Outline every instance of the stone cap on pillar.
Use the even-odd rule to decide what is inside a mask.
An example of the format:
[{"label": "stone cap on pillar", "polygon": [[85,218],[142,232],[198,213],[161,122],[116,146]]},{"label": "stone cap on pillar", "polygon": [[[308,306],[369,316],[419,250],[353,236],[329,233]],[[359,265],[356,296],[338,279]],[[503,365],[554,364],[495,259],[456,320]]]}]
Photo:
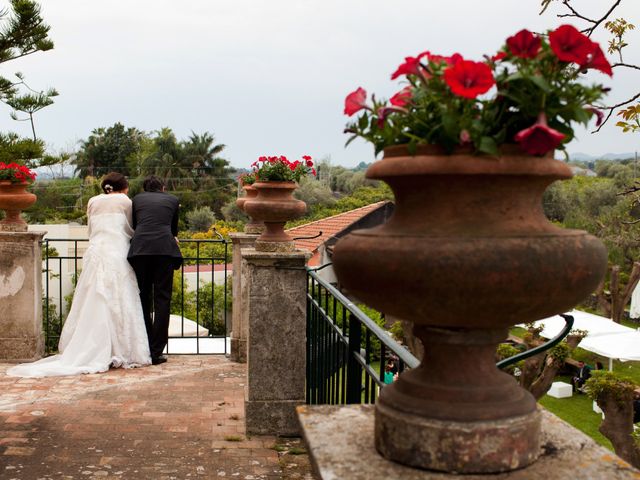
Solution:
[{"label": "stone cap on pillar", "polygon": [[474,475],[467,474],[461,475],[416,469],[387,460],[376,451],[374,445],[374,405],[353,405],[349,406],[299,406],[297,411],[303,434],[318,479],[365,480],[374,478],[416,480],[486,480],[494,478],[504,480],[530,480],[534,479],[561,480],[572,478],[619,480],[640,478],[640,472],[583,433],[542,408],[542,450],[540,458],[530,466],[507,473]]},{"label": "stone cap on pillar", "polygon": [[290,252],[264,252],[249,248],[249,249],[242,249],[242,259],[251,264],[263,266],[288,267],[303,267],[311,256],[311,253],[303,250],[297,250]]},{"label": "stone cap on pillar", "polygon": [[32,242],[35,240],[41,241],[47,233],[46,231],[19,231],[21,232],[14,231],[0,230],[0,236],[2,239],[2,241],[11,242]]}]

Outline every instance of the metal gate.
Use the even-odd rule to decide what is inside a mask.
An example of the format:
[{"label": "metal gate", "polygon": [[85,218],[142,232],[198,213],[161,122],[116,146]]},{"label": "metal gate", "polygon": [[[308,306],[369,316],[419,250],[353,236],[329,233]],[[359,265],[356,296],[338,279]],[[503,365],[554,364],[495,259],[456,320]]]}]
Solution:
[{"label": "metal gate", "polygon": [[[184,260],[182,267],[174,273],[169,342],[165,354],[227,354],[229,350],[229,325],[231,306],[230,284],[228,267],[229,249],[228,243],[221,235],[219,239],[180,239]],[[88,246],[88,239],[69,239],[47,238],[43,240],[43,327],[47,354],[56,353],[61,332],[72,301],[76,283],[82,269],[82,257]]]}]

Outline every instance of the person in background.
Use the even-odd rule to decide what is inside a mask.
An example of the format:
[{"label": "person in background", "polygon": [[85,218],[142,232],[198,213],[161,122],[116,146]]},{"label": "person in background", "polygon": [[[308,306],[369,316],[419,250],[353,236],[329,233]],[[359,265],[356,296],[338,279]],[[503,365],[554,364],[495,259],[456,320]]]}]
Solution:
[{"label": "person in background", "polygon": [[584,384],[591,376],[591,369],[581,360],[578,365],[578,370],[577,375],[572,378],[573,392],[582,392],[582,388]]}]

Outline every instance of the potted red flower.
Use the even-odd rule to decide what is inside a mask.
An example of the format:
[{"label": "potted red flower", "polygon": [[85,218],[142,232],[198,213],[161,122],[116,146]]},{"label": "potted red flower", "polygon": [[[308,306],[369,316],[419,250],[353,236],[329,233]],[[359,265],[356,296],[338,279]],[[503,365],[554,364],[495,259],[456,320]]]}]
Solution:
[{"label": "potted red flower", "polygon": [[261,156],[252,166],[255,182],[253,186],[258,192],[255,199],[248,199],[244,204],[244,209],[252,218],[264,222],[265,230],[256,241],[255,248],[261,251],[290,251],[294,249],[293,240],[284,230],[285,222],[303,215],[306,210],[305,202],[293,198],[292,194],[297,187],[297,183],[303,176],[316,173],[311,156],[305,155],[299,160],[291,161],[284,156]]},{"label": "potted red flower", "polygon": [[597,103],[606,89],[582,82],[582,71],[597,70],[611,76],[611,68],[599,46],[573,27],[566,24],[543,36],[523,30],[510,37],[498,53],[475,62],[456,54],[446,57],[427,52],[408,58],[392,73],[392,79],[402,78],[406,85],[387,102],[370,98],[361,87],[346,97],[345,114],[359,116],[345,131],[371,142],[385,157],[368,168],[367,177],[386,181],[395,193],[395,214],[380,228],[356,231],[340,240],[334,248],[333,264],[340,284],[360,300],[389,315],[413,321],[415,334],[423,341],[425,353],[421,367],[401,374],[398,381],[382,389],[376,408],[376,448],[387,458],[416,467],[464,473],[504,472],[531,464],[540,453],[540,421],[535,399],[494,366],[495,346],[507,336],[509,327],[567,311],[593,291],[605,273],[607,258],[603,243],[582,231],[560,229],[545,218],[540,197],[551,182],[572,177],[567,164],[553,159],[554,149],[562,150],[573,137],[573,126],[597,116]]},{"label": "potted red flower", "polygon": [[24,165],[20,165],[16,163],[8,163],[0,162],[0,209],[5,210],[5,217],[0,223],[0,229],[14,231],[27,231],[27,225],[20,215],[23,210],[34,204],[37,198],[34,194],[27,192],[26,188],[34,182],[37,174]]}]

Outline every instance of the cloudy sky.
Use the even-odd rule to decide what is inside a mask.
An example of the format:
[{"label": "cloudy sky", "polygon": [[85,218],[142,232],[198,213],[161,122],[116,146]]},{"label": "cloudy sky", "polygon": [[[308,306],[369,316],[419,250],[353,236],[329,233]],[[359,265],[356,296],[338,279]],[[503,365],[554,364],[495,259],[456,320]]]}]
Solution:
[{"label": "cloudy sky", "polygon": [[[386,98],[397,91],[399,83],[390,81],[390,75],[405,57],[426,50],[447,55],[458,51],[469,59],[480,59],[482,54],[495,52],[507,37],[524,27],[540,32],[566,22],[555,17],[560,10],[558,6],[539,17],[540,0],[445,0],[179,0],[41,0],[44,18],[50,25],[56,49],[2,65],[3,75],[21,71],[34,88],[56,87],[60,94],[55,104],[38,114],[36,129],[54,151],[72,149],[95,128],[119,122],[148,131],[170,126],[181,140],[193,132],[212,132],[218,142],[228,145],[224,153],[234,166],[247,166],[262,154],[329,156],[334,164],[351,166],[374,159],[371,145],[358,140],[345,149],[343,104],[345,95],[359,86]],[[639,135],[621,133],[612,123],[596,136],[584,129],[568,151],[595,154],[640,151]],[[638,89],[640,75],[617,70],[613,80],[596,72],[592,79],[613,87],[609,101],[622,101]],[[640,63],[640,0],[623,0],[618,14],[639,26],[629,37],[630,45],[625,61]],[[29,134],[28,125],[10,120],[8,111],[0,111],[0,129]],[[600,16],[609,0],[579,0],[586,15]]]}]

